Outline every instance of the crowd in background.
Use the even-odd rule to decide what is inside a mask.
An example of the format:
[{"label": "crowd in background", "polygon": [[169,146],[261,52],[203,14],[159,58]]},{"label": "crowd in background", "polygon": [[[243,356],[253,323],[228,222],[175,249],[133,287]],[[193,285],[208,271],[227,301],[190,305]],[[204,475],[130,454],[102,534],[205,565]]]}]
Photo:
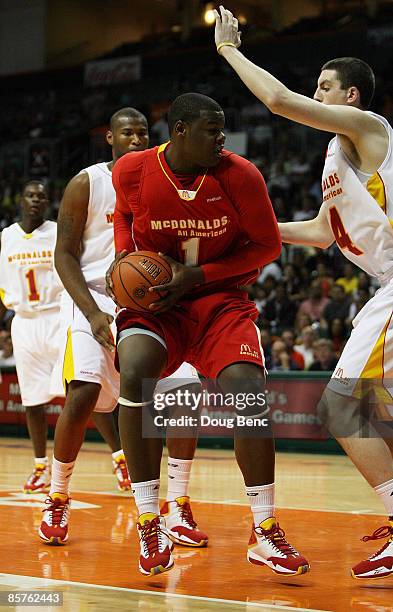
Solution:
[{"label": "crowd in background", "polygon": [[[262,170],[278,221],[301,221],[313,218],[317,214],[321,201],[321,176],[326,146],[330,136],[307,129],[270,114],[245,88],[226,65],[215,58],[210,64],[198,65],[187,71],[173,68],[171,74],[151,74],[130,86],[83,88],[82,80],[72,87],[58,79],[55,88],[50,78],[32,92],[5,91],[0,116],[0,137],[7,145],[0,148],[0,230],[17,220],[22,185],[27,178],[39,178],[45,181],[49,189],[51,205],[48,218],[56,219],[63,190],[69,178],[83,167],[111,157],[104,138],[110,115],[121,107],[134,106],[146,114],[150,123],[151,145],[159,144],[168,138],[164,109],[175,96],[186,91],[197,91],[216,98],[225,110],[227,132],[244,132],[247,136],[247,157]],[[250,297],[255,300],[259,313],[259,324],[268,370],[333,370],[350,332],[353,319],[377,288],[365,274],[344,260],[336,246],[324,251],[310,248],[284,247],[281,257],[263,270],[254,286],[249,288]],[[306,95],[313,96],[316,76],[314,70],[297,72],[288,63],[278,75],[288,86]],[[377,77],[377,96],[372,109],[393,120],[393,84],[388,73],[381,72]],[[9,359],[8,339],[0,335],[0,359]],[[9,312],[2,322],[3,329],[9,329]]]}]

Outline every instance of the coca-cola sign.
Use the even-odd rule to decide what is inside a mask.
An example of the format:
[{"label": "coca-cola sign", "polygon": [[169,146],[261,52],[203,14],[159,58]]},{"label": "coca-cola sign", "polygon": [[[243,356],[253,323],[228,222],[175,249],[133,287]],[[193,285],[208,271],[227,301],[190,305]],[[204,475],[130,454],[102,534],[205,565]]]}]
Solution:
[{"label": "coca-cola sign", "polygon": [[113,59],[87,62],[85,65],[84,82],[86,86],[103,86],[119,83],[125,83],[141,79],[141,58],[138,54],[133,56],[124,57]]}]

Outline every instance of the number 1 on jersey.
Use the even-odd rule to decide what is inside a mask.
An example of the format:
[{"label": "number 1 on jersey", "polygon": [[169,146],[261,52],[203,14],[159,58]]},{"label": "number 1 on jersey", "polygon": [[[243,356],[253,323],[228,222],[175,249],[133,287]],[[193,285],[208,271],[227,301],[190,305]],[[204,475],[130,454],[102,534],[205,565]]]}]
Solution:
[{"label": "number 1 on jersey", "polygon": [[195,266],[198,264],[199,246],[200,238],[196,238],[194,237],[182,242],[181,247],[184,252],[184,264],[188,266]]},{"label": "number 1 on jersey", "polygon": [[27,278],[29,290],[28,300],[31,301],[39,301],[40,299],[40,295],[37,290],[36,284],[35,273],[34,269],[30,269],[25,275],[26,279]]},{"label": "number 1 on jersey", "polygon": [[347,249],[355,255],[359,256],[363,254],[363,251],[356,247],[353,243],[350,236],[346,231],[338,211],[336,207],[332,206],[329,210],[330,216],[330,222],[333,233],[336,241],[338,245],[341,249]]}]

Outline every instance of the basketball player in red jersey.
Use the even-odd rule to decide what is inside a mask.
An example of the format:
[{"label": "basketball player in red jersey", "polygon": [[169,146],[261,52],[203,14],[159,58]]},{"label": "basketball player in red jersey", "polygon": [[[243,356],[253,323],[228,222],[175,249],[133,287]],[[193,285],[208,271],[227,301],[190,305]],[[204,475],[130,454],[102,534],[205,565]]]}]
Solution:
[{"label": "basketball player in red jersey", "polygon": [[240,287],[254,281],[261,267],[279,256],[281,245],[277,224],[263,178],[254,165],[239,156],[224,150],[224,112],[215,101],[203,95],[190,93],[177,97],[169,112],[170,143],[149,150],[122,157],[113,169],[113,182],[116,192],[114,227],[117,259],[126,252],[137,250],[161,251],[172,265],[172,282],[151,291],[164,290],[168,293],[144,313],[123,309],[117,317],[118,336],[117,355],[121,376],[119,425],[122,442],[133,483],[137,483],[135,499],[140,515],[137,525],[141,548],[139,567],[142,574],[149,575],[169,570],[174,564],[164,518],[159,514],[158,495],[162,440],[142,438],[142,415],[150,403],[141,390],[143,379],[156,379],[173,372],[186,359],[206,377],[216,379],[223,393],[247,392],[255,399],[244,414],[249,418],[250,428],[235,427],[235,455],[243,475],[253,514],[253,523],[248,555],[250,563],[267,565],[275,572],[286,575],[301,574],[309,570],[308,562],[287,541],[274,516],[274,443],[267,416],[268,407],[255,398],[265,389],[264,363],[258,330],[254,323],[258,313]]},{"label": "basketball player in red jersey", "polygon": [[[67,542],[69,535],[68,526],[70,514],[70,481],[89,417],[98,409],[102,412],[98,422],[102,431],[103,418],[116,406],[119,393],[119,376],[113,365],[113,340],[111,324],[115,315],[115,305],[105,292],[105,272],[115,253],[112,227],[116,196],[112,183],[112,169],[122,155],[146,150],[149,143],[148,125],[145,116],[136,109],[127,107],[119,110],[111,116],[107,140],[112,149],[112,161],[98,163],[83,170],[71,180],[66,189],[59,212],[58,233],[55,258],[58,271],[68,294],[63,296],[61,314],[63,325],[67,330],[67,346],[63,346],[63,376],[67,386],[67,395],[64,408],[56,424],[52,479],[49,495],[45,502],[46,509],[39,530],[39,536],[47,544],[61,545]],[[179,544],[199,547],[207,544],[208,536],[198,528],[192,514],[188,493],[189,478],[196,445],[196,430],[187,438],[178,438],[173,428],[168,434],[168,477],[167,500],[163,507],[171,537]],[[190,391],[200,390],[200,382],[195,369],[187,363],[171,377],[158,382],[157,393],[173,392],[179,387],[187,386]],[[123,450],[113,458],[124,462],[127,481],[130,486]]]}]

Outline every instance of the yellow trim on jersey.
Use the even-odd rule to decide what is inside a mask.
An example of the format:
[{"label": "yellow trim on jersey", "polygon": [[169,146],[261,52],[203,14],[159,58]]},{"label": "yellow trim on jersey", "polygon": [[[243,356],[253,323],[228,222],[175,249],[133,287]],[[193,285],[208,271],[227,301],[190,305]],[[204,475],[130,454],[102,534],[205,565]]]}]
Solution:
[{"label": "yellow trim on jersey", "polygon": [[27,240],[32,238],[33,237],[33,233],[26,233],[22,236],[24,237],[22,238]]},{"label": "yellow trim on jersey", "polygon": [[72,339],[71,328],[69,327],[67,331],[67,340],[63,362],[62,377],[63,386],[66,392],[66,384],[71,382],[74,378],[74,365],[73,354]]},{"label": "yellow trim on jersey", "polygon": [[[354,393],[354,396],[360,398],[363,394],[361,389],[362,385],[362,379],[371,379],[380,381],[383,385],[384,373],[384,353],[387,331],[392,319],[392,315],[390,315],[380,335],[377,340],[362,372]],[[378,399],[383,402],[391,403],[392,397],[385,387],[372,384],[372,389],[375,393]],[[371,388],[366,385],[364,391],[368,392]]]},{"label": "yellow trim on jersey", "polygon": [[[206,177],[207,171],[205,173],[202,177],[201,181],[199,185],[195,191],[193,190],[191,191],[192,195],[190,198],[190,190],[183,189],[179,189],[170,177],[166,171],[162,163],[160,158],[160,154],[164,151],[169,143],[169,141],[160,145],[157,151],[157,158],[159,162],[161,168],[164,174],[176,190],[178,194],[181,199],[187,201],[194,200]],[[185,193],[187,195],[181,195]]]},{"label": "yellow trim on jersey", "polygon": [[361,374],[360,378],[365,378],[382,379],[384,370],[383,365],[385,339],[387,331],[391,318],[390,316],[382,331],[375,345]]},{"label": "yellow trim on jersey", "polygon": [[386,196],[385,187],[382,179],[379,173],[376,171],[368,181],[366,187],[368,192],[374,199],[378,204],[385,214],[387,213],[386,204]]},{"label": "yellow trim on jersey", "polygon": [[5,294],[5,290],[2,288],[0,288],[0,298],[1,302],[5,303],[4,302]]}]

